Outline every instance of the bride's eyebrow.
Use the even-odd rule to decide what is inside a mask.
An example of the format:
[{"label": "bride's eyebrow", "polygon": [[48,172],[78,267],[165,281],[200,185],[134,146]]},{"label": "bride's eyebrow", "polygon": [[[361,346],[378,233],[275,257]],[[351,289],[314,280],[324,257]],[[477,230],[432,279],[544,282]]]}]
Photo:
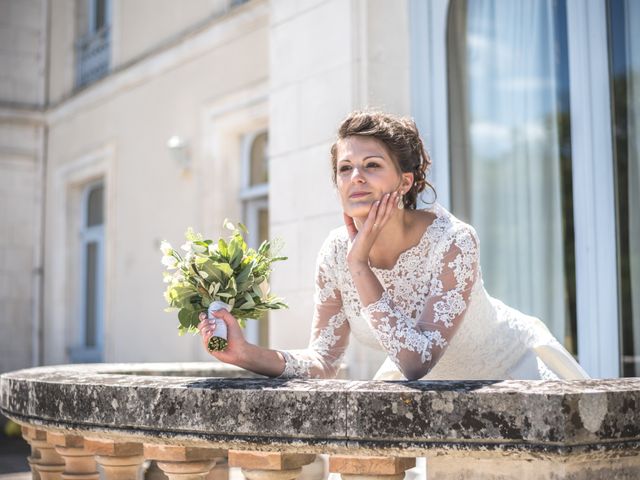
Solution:
[{"label": "bride's eyebrow", "polygon": [[[383,160],[387,160],[386,159],[384,156],[377,154],[371,154],[373,155],[368,155],[363,158],[363,161],[372,158],[378,158]],[[351,162],[350,158],[343,158],[339,160],[338,163],[346,162],[350,163]]]}]

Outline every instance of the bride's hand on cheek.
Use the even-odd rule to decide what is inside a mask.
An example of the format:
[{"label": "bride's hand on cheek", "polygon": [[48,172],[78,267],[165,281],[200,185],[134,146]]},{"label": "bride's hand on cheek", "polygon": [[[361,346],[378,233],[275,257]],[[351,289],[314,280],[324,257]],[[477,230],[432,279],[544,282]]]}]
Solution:
[{"label": "bride's hand on cheek", "polygon": [[368,264],[370,251],[379,233],[391,216],[393,211],[393,207],[397,201],[398,196],[398,192],[392,192],[384,195],[381,200],[375,202],[372,206],[362,228],[358,230],[352,217],[343,212],[343,216],[350,240],[347,255],[347,262],[349,265]]}]

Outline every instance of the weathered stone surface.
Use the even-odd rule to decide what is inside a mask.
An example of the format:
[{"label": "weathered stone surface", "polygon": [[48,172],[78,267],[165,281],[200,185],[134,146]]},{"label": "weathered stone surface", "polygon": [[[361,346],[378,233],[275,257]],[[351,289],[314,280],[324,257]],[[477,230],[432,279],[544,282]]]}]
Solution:
[{"label": "weathered stone surface", "polygon": [[[226,440],[230,437],[257,436],[307,438],[345,438],[344,395],[340,395],[344,382],[325,381],[318,382],[254,379],[123,375],[117,370],[102,366],[89,368],[74,366],[30,369],[3,375],[0,379],[3,412],[19,419],[36,421],[53,426],[72,426],[81,430],[83,426],[101,426],[119,431],[136,430],[167,436],[183,433],[213,440]],[[129,365],[127,371],[136,371],[135,366]]]},{"label": "weathered stone surface", "polygon": [[454,455],[458,451],[501,452],[533,458],[588,452],[602,456],[612,452],[637,454],[640,444],[640,379],[563,381],[439,382],[365,382],[334,380],[280,380],[257,378],[220,378],[235,371],[216,363],[188,365],[110,365],[49,367],[17,371],[0,376],[0,406],[4,414],[19,421],[67,435],[97,436],[121,441],[199,446],[244,450],[280,451],[284,444],[288,453],[326,453],[393,456],[433,455],[444,452]]},{"label": "weathered stone surface", "polygon": [[351,386],[347,400],[347,427],[351,444],[368,444],[396,442],[407,444],[464,444],[472,441],[482,445],[523,445],[533,449],[537,446],[549,450],[575,445],[595,444],[613,441],[639,441],[640,435],[640,391],[640,379],[618,379],[616,380],[546,381],[456,382],[363,382]]}]

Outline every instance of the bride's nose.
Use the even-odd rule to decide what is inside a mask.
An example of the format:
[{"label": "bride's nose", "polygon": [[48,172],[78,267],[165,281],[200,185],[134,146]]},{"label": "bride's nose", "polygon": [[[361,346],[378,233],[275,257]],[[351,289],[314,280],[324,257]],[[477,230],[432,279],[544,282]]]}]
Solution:
[{"label": "bride's nose", "polygon": [[356,167],[353,167],[351,175],[351,182],[354,183],[363,183],[366,181],[360,169]]}]

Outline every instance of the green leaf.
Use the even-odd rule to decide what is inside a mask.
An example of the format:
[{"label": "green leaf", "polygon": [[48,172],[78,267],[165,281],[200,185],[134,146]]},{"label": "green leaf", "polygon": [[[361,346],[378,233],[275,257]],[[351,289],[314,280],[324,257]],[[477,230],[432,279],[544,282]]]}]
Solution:
[{"label": "green leaf", "polygon": [[248,279],[254,267],[254,263],[252,262],[242,267],[240,271],[236,277],[236,281],[237,285],[240,285],[245,283]]},{"label": "green leaf", "polygon": [[234,298],[237,294],[237,287],[236,283],[235,278],[231,277],[228,283],[226,288],[227,292],[231,294]]},{"label": "green leaf", "polygon": [[221,263],[209,261],[200,266],[200,270],[206,272],[209,276],[211,282],[227,283],[229,278],[233,275],[233,271],[229,264],[225,263]]},{"label": "green leaf", "polygon": [[183,328],[189,329],[193,327],[194,329],[198,325],[199,321],[199,313],[203,310],[193,310],[183,309],[179,311],[178,317],[180,324]]},{"label": "green leaf", "polygon": [[268,255],[269,249],[270,251],[270,242],[266,240],[264,241],[263,241],[258,249],[258,253],[261,255]]},{"label": "green leaf", "polygon": [[218,242],[218,250],[221,256],[228,258],[228,246],[224,239],[220,238]]},{"label": "green leaf", "polygon": [[185,305],[190,303],[191,297],[198,294],[196,288],[191,285],[187,284],[183,284],[181,285],[171,286],[168,291],[169,291],[169,297],[171,301],[171,306],[183,307]]}]

